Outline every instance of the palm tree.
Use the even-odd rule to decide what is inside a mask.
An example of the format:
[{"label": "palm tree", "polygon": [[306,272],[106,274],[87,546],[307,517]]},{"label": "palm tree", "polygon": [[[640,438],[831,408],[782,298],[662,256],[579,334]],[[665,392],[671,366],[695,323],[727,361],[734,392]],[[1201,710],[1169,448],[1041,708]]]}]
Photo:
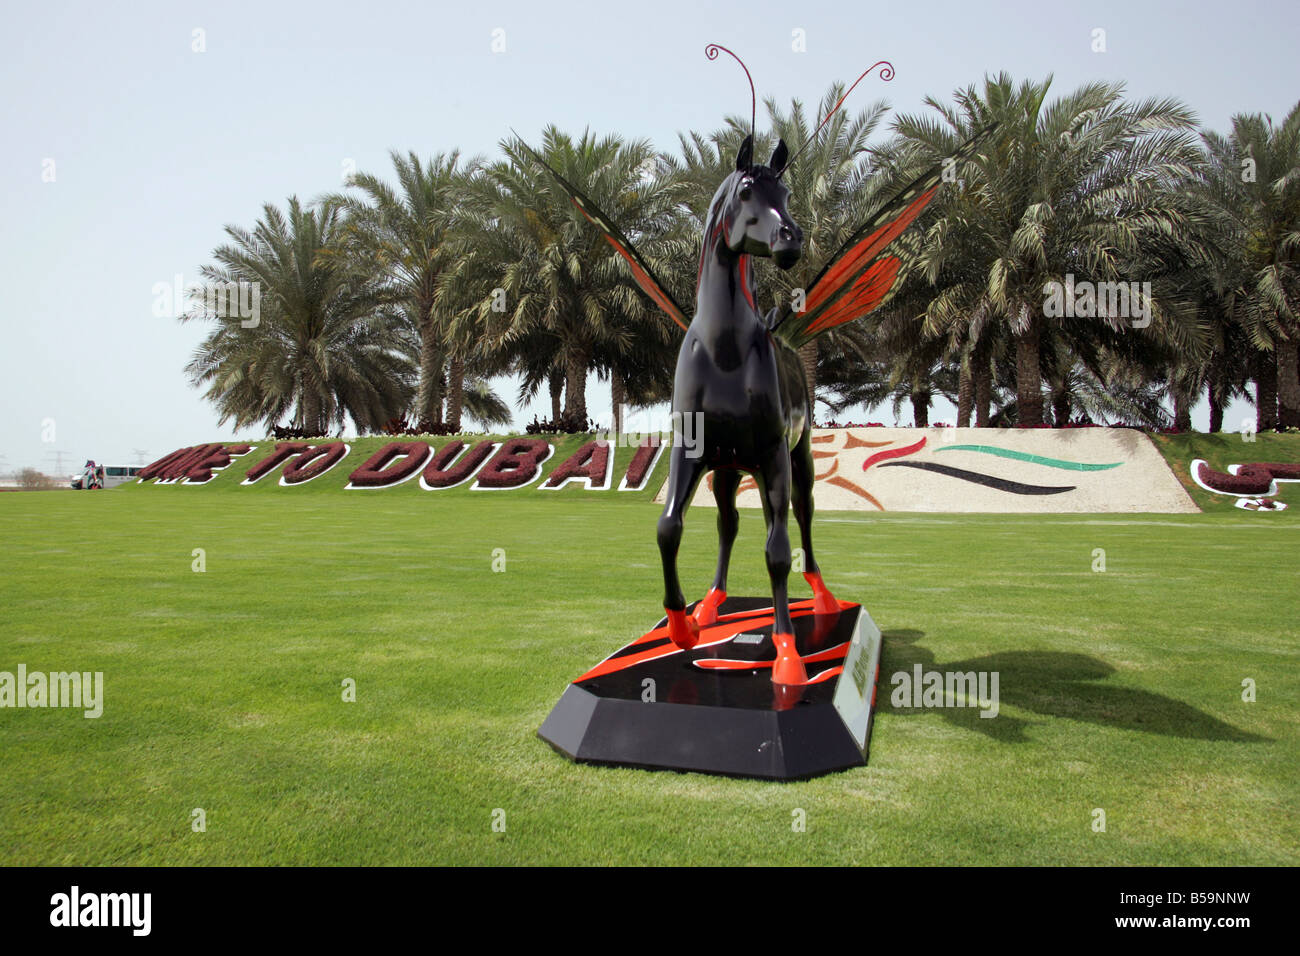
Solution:
[{"label": "palm tree", "polygon": [[[237,429],[260,421],[270,427],[291,413],[293,422],[311,435],[320,435],[351,417],[358,431],[376,428],[400,412],[410,401],[415,376],[411,358],[415,343],[403,334],[401,324],[381,305],[378,286],[349,273],[333,254],[342,239],[341,210],[327,202],[310,209],[291,196],[286,213],[268,203],[252,231],[226,226],[231,243],[213,250],[216,264],[201,268],[206,288],[195,292],[195,305],[181,321],[207,320],[217,326],[196,351],[186,370],[193,386],[208,386],[205,396],[217,406],[222,424],[230,419]],[[214,299],[205,290],[229,287],[242,281],[257,291],[260,310],[254,320],[227,308],[215,311],[203,307]]]},{"label": "palm tree", "polygon": [[[521,392],[530,395],[562,373],[564,384],[564,417],[581,422],[587,420],[586,379],[592,369],[604,369],[627,394],[641,389],[640,375],[662,376],[670,367],[676,339],[671,323],[636,285],[624,262],[514,138],[501,144],[508,161],[491,164],[473,181],[468,209],[475,241],[461,272],[478,291],[475,306],[462,312],[458,327],[471,326],[473,338],[491,353],[506,357],[524,376]],[[671,177],[656,169],[655,155],[646,141],[625,142],[614,136],[598,139],[588,133],[575,141],[551,126],[544,131],[540,152],[546,162],[586,192],[636,243],[639,251],[657,273],[669,276],[684,250],[672,231],[677,217],[676,188]]]},{"label": "palm tree", "polygon": [[1095,282],[1134,281],[1133,266],[1144,243],[1152,236],[1178,232],[1185,225],[1166,199],[1173,188],[1190,180],[1197,157],[1190,109],[1167,98],[1125,104],[1119,83],[1092,83],[1048,104],[1051,81],[1015,83],[1004,73],[954,94],[955,106],[926,98],[940,118],[901,116],[894,125],[908,147],[924,162],[941,161],[972,135],[995,122],[1000,124],[985,147],[956,173],[958,190],[946,190],[919,263],[933,283],[945,278],[925,313],[923,339],[941,335],[966,342],[970,359],[984,341],[973,325],[991,321],[1004,326],[1014,346],[1017,388],[1016,409],[1020,424],[1041,424],[1044,419],[1043,375],[1057,349],[1050,340],[1061,337],[1073,352],[1087,358],[1101,340],[1126,336],[1173,337],[1199,344],[1195,318],[1153,299],[1151,328],[1141,333],[1128,329],[1124,317],[1102,313],[1092,318],[1056,319],[1044,314],[1045,286],[1073,275]]},{"label": "palm tree", "polygon": [[1231,133],[1226,137],[1209,131],[1203,136],[1208,156],[1203,190],[1226,223],[1226,251],[1218,260],[1220,267],[1218,307],[1232,316],[1257,352],[1247,360],[1256,385],[1258,425],[1261,430],[1273,426],[1300,427],[1300,382],[1297,347],[1300,342],[1300,106],[1298,102],[1279,126],[1260,114],[1233,116]]},{"label": "palm tree", "polygon": [[[448,422],[458,427],[465,373],[463,353],[450,347],[447,337],[447,316],[437,311],[439,280],[451,263],[449,237],[454,227],[465,180],[478,163],[473,160],[462,170],[458,153],[438,154],[425,163],[413,152],[404,157],[396,151],[390,153],[397,179],[397,189],[371,173],[356,173],[348,184],[360,193],[329,197],[348,214],[344,251],[355,273],[380,280],[387,300],[400,306],[419,338],[419,389],[413,411],[415,419],[442,423],[445,396]],[[443,394],[444,377],[447,381],[447,396]]]}]

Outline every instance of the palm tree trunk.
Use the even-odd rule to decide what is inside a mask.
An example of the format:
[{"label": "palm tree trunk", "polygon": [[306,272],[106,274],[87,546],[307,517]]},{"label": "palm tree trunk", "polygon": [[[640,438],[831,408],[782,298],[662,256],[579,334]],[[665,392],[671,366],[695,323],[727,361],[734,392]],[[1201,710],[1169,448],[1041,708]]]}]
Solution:
[{"label": "palm tree trunk", "polygon": [[1175,410],[1174,417],[1174,428],[1180,432],[1188,432],[1192,431],[1191,418],[1191,398],[1183,388],[1175,388],[1172,390]]},{"label": "palm tree trunk", "polygon": [[1275,347],[1277,358],[1277,378],[1276,385],[1278,408],[1278,425],[1285,428],[1300,428],[1300,360],[1295,343],[1286,341],[1278,341]]},{"label": "palm tree trunk", "polygon": [[453,432],[460,432],[464,397],[465,366],[463,359],[457,357],[452,359],[449,372],[446,417],[447,424]]},{"label": "palm tree trunk", "polygon": [[442,423],[442,384],[444,356],[439,347],[440,343],[432,322],[426,320],[421,330],[420,381],[415,412],[416,422],[428,419],[435,424]]},{"label": "palm tree trunk", "polygon": [[1040,362],[1040,333],[1036,320],[1032,319],[1026,331],[1015,336],[1017,383],[1018,422],[1022,425],[1042,425],[1043,419],[1042,381]]},{"label": "palm tree trunk", "polygon": [[1061,428],[1068,425],[1072,404],[1072,397],[1067,387],[1063,386],[1055,390],[1053,398],[1053,417],[1054,427]]},{"label": "palm tree trunk", "polygon": [[810,424],[815,422],[815,397],[817,381],[818,344],[815,340],[805,344],[799,351],[799,355],[805,374],[808,391],[807,399],[808,403],[808,412]]},{"label": "palm tree trunk", "polygon": [[1278,403],[1277,398],[1277,371],[1275,362],[1268,353],[1257,350],[1254,354],[1257,418],[1256,431],[1261,432],[1273,430],[1277,424]]},{"label": "palm tree trunk", "polygon": [[969,353],[964,359],[960,367],[958,388],[957,427],[969,427],[974,403],[974,358]]},{"label": "palm tree trunk", "polygon": [[308,437],[316,437],[324,434],[322,419],[322,405],[319,394],[309,387],[304,391],[302,402],[303,429]]},{"label": "palm tree trunk", "polygon": [[1207,397],[1209,409],[1209,433],[1217,433],[1221,431],[1225,409],[1218,399],[1218,390],[1223,364],[1223,355],[1216,351],[1211,357],[1207,372]]},{"label": "palm tree trunk", "polygon": [[992,400],[992,371],[987,345],[980,343],[974,352],[973,375],[975,386],[975,427],[988,427],[989,413]]},{"label": "palm tree trunk", "polygon": [[589,371],[589,360],[586,348],[577,347],[570,350],[566,359],[565,404],[564,416],[583,424],[588,417],[585,396],[586,379]]},{"label": "palm tree trunk", "polygon": [[553,369],[549,374],[548,382],[551,401],[551,422],[558,422],[562,415],[562,407],[561,402],[564,385],[564,375],[557,369]]},{"label": "palm tree trunk", "polygon": [[928,415],[931,394],[927,391],[919,391],[914,389],[910,396],[914,417],[914,427],[924,428],[929,426]]},{"label": "palm tree trunk", "polygon": [[622,434],[622,406],[625,400],[625,390],[623,380],[618,371],[614,369],[611,373],[611,399],[613,411],[613,420],[614,436]]}]

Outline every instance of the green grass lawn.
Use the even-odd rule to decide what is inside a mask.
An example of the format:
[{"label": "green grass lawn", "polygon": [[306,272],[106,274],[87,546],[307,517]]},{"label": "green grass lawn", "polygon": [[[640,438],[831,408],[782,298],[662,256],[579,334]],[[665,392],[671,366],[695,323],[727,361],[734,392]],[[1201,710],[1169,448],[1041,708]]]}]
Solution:
[{"label": "green grass lawn", "polygon": [[[1227,513],[1185,516],[969,516],[821,513],[817,541],[828,584],[842,597],[864,603],[886,635],[880,701],[869,766],[791,785],[570,764],[534,735],[566,683],[658,619],[661,593],[652,501],[607,494],[310,492],[128,487],[101,493],[0,494],[0,669],[103,671],[105,713],[96,721],[69,710],[0,710],[0,864],[844,863],[849,864],[1300,864],[1300,644],[1296,623],[1300,499],[1283,515]],[[972,710],[893,710],[888,676],[919,662],[929,669],[998,671],[1002,713],[989,721]],[[692,598],[703,594],[714,562],[713,514],[705,509],[689,515],[681,567]],[[760,514],[744,512],[730,591],[765,594]],[[191,832],[191,809],[202,807],[208,829]],[[357,702],[342,702],[343,679],[356,680]],[[1242,702],[1245,678],[1257,682],[1257,702]],[[506,572],[491,572],[495,548],[505,549]],[[1093,832],[1094,808],[1105,810],[1106,832]],[[794,810],[806,811],[806,833],[792,830]],[[206,572],[192,571],[196,548],[205,549]],[[505,810],[505,833],[492,830],[495,809]],[[1104,549],[1106,571],[1094,572],[1095,549]]]}]

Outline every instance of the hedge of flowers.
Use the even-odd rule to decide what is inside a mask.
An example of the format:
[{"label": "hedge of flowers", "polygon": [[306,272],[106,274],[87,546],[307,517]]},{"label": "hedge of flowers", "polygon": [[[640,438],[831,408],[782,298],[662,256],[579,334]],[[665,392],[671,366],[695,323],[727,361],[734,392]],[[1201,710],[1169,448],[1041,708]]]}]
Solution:
[{"label": "hedge of flowers", "polygon": [[325,473],[347,454],[348,448],[342,441],[336,441],[313,447],[303,451],[285,466],[280,481],[287,486],[309,481]]},{"label": "hedge of flowers", "polygon": [[[429,490],[455,486],[477,477],[476,489],[518,489],[536,481],[555,448],[544,437],[520,437],[498,442],[483,440],[472,446],[457,437],[436,450],[426,441],[393,441],[383,445],[349,475],[349,487],[380,488],[396,485],[421,473],[421,485]],[[280,485],[298,485],[325,474],[347,455],[350,449],[343,441],[329,441],[318,444],[303,440],[280,440],[247,468],[239,482],[248,486],[282,469]],[[251,452],[253,445],[212,443],[181,448],[148,465],[138,473],[140,480],[208,482],[217,470],[229,466],[233,457]],[[550,474],[543,487],[555,489],[572,480],[581,480],[592,490],[609,490],[615,442],[598,436],[582,445]],[[642,436],[626,470],[620,490],[637,490],[645,485],[663,447],[660,435]]]},{"label": "hedge of flowers", "polygon": [[567,481],[577,479],[586,479],[591,489],[608,488],[607,478],[610,458],[610,447],[608,441],[592,441],[587,443],[554,470],[544,484],[545,488],[558,488]]},{"label": "hedge of flowers", "polygon": [[247,470],[243,483],[250,484],[255,482],[269,473],[293,456],[310,448],[310,443],[301,441],[277,442],[273,453]]},{"label": "hedge of flowers", "polygon": [[221,447],[217,444],[185,447],[174,451],[145,466],[136,474],[139,480],[144,481],[156,478],[160,481],[171,481],[182,477],[189,466],[189,461],[197,454]]},{"label": "hedge of flowers", "polygon": [[383,446],[353,472],[349,478],[350,484],[357,487],[382,487],[399,483],[408,479],[422,468],[431,451],[430,446],[422,441],[391,442]]},{"label": "hedge of flowers", "polygon": [[551,445],[543,439],[510,439],[503,443],[496,455],[491,459],[480,474],[475,487],[502,489],[519,487],[527,484],[536,478],[541,469],[541,463],[550,455]]},{"label": "hedge of flowers", "polygon": [[148,465],[137,473],[138,480],[145,481],[156,478],[159,482],[183,480],[193,483],[205,483],[213,477],[213,471],[229,466],[232,458],[249,452],[252,448],[249,444],[224,445],[219,442],[179,449]]},{"label": "hedge of flowers", "polygon": [[624,478],[624,486],[631,489],[639,488],[643,484],[660,445],[660,440],[658,436],[646,436],[641,442],[630,463]]},{"label": "hedge of flowers", "polygon": [[196,483],[203,483],[213,478],[213,471],[222,469],[230,465],[232,458],[246,454],[252,449],[250,444],[238,444],[237,445],[221,446],[205,455],[190,467],[185,473],[185,481]]},{"label": "hedge of flowers", "polygon": [[1206,486],[1215,491],[1237,495],[1264,495],[1270,491],[1274,479],[1300,480],[1300,463],[1252,463],[1240,465],[1236,475],[1213,470],[1203,460],[1197,464],[1197,478]]},{"label": "hedge of flowers", "polygon": [[439,450],[425,468],[422,477],[422,483],[431,488],[441,488],[453,486],[467,480],[491,453],[495,444],[490,441],[483,441],[474,446],[464,457],[453,466],[451,464],[466,447],[466,443],[460,440],[454,440]]}]

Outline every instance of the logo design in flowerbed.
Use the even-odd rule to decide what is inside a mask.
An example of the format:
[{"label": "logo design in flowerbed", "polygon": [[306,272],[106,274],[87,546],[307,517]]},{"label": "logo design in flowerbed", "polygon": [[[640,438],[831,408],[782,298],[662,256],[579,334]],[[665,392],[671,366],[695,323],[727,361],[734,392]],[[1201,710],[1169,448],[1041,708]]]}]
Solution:
[{"label": "logo design in flowerbed", "polygon": [[1286,509],[1287,503],[1275,499],[1279,492],[1279,482],[1300,482],[1300,463],[1250,463],[1229,465],[1226,473],[1211,468],[1203,459],[1194,459],[1189,468],[1191,476],[1198,486],[1211,493],[1236,496],[1235,506],[1250,511],[1280,511]]}]

